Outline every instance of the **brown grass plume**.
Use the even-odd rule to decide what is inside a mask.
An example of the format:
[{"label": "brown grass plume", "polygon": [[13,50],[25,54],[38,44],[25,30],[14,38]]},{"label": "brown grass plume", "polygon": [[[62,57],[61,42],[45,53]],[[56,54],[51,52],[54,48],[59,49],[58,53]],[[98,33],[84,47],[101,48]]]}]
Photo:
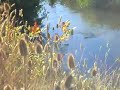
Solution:
[{"label": "brown grass plume", "polygon": [[27,56],[28,52],[27,50],[27,46],[24,40],[20,40],[19,44],[19,48],[21,56]]},{"label": "brown grass plume", "polygon": [[41,44],[37,44],[36,48],[36,52],[37,54],[41,54],[43,50],[43,46]]},{"label": "brown grass plume", "polygon": [[74,69],[75,68],[75,64],[74,57],[71,53],[68,57],[68,65],[69,69]]}]

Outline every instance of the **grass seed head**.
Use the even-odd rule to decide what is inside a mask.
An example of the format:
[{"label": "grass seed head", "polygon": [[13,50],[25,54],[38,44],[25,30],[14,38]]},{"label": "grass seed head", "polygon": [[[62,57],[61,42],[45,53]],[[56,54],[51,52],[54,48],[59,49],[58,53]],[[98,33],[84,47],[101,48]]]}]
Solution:
[{"label": "grass seed head", "polygon": [[49,40],[51,36],[50,37],[50,33],[47,33],[47,39]]},{"label": "grass seed head", "polygon": [[95,70],[94,68],[92,71],[92,76],[96,76],[97,72],[96,68]]},{"label": "grass seed head", "polygon": [[60,61],[62,60],[62,56],[59,52],[57,55],[57,60]]},{"label": "grass seed head", "polygon": [[40,35],[38,39],[38,40],[42,46],[43,44],[43,37]]},{"label": "grass seed head", "polygon": [[71,53],[68,57],[68,65],[69,69],[74,69],[75,68],[75,64],[74,57]]},{"label": "grass seed head", "polygon": [[58,63],[56,59],[54,59],[52,64],[53,68],[57,68],[58,67]]},{"label": "grass seed head", "polygon": [[11,7],[10,6],[8,3],[4,3],[4,11],[8,11],[6,12],[10,11]]},{"label": "grass seed head", "polygon": [[43,50],[43,46],[40,44],[39,43],[36,47],[36,52],[37,54],[41,54]]},{"label": "grass seed head", "polygon": [[56,43],[59,39],[59,35],[57,34],[55,34],[54,39],[54,40]]},{"label": "grass seed head", "polygon": [[47,52],[47,54],[50,50],[50,45],[47,43],[44,47],[44,52]]},{"label": "grass seed head", "polygon": [[72,75],[69,75],[66,79],[65,83],[65,87],[66,89],[70,88],[72,83],[73,79]]},{"label": "grass seed head", "polygon": [[49,22],[46,27],[47,31],[49,30],[50,26]]},{"label": "grass seed head", "polygon": [[6,87],[5,85],[3,90],[12,90],[12,87],[10,85],[6,85]]},{"label": "grass seed head", "polygon": [[94,62],[94,66],[92,72],[92,76],[96,76],[97,72],[97,64],[98,63]]},{"label": "grass seed head", "polygon": [[20,40],[19,44],[19,48],[21,56],[25,56],[26,57],[28,53],[27,48],[27,46],[24,40]]}]

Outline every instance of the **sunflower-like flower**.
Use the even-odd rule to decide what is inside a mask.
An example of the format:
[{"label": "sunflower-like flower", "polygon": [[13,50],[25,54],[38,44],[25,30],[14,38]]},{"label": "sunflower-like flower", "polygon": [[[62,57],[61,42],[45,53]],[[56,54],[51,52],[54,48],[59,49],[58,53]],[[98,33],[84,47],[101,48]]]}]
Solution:
[{"label": "sunflower-like flower", "polygon": [[40,33],[40,28],[37,22],[35,20],[34,25],[31,29],[31,33],[34,35],[35,34]]}]

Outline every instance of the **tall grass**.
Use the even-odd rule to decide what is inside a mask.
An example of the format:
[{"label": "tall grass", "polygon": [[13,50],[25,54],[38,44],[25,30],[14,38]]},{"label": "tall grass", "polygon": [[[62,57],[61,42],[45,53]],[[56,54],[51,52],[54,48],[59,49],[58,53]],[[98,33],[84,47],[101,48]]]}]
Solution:
[{"label": "tall grass", "polygon": [[[15,17],[16,15],[15,10],[11,12],[10,13],[10,9],[5,9],[9,7],[12,8],[9,4],[5,3],[4,7],[2,7],[4,11],[1,12],[0,23],[0,90],[119,90],[120,88],[120,67],[117,68],[109,72],[107,71],[113,67],[111,66],[108,70],[102,71],[101,70],[98,66],[99,63],[97,61],[94,65],[92,69],[91,67],[87,72],[87,70],[86,67],[83,67],[86,71],[85,73],[78,69],[73,54],[68,54],[68,58],[66,62],[63,57],[64,57],[62,53],[55,52],[53,48],[55,48],[55,43],[57,46],[57,48],[59,48],[59,44],[69,38],[73,30],[69,28],[70,22],[68,21],[61,23],[61,17],[59,21],[59,22],[54,30],[61,29],[63,33],[64,34],[60,36],[57,34],[55,35],[53,40],[49,33],[49,29],[48,23],[45,28],[40,28],[35,24],[32,28],[28,25],[21,25],[15,26]],[[46,43],[43,42],[43,37],[41,33],[45,31],[46,32],[47,40],[46,38]],[[68,65],[69,71],[67,72],[65,71],[63,67],[64,63],[67,63],[68,61]],[[20,33],[23,28],[25,33]],[[116,63],[120,60],[118,59],[114,62]],[[29,34],[27,33],[29,30]],[[13,15],[10,14],[13,13]],[[7,12],[9,13],[4,13]]]}]

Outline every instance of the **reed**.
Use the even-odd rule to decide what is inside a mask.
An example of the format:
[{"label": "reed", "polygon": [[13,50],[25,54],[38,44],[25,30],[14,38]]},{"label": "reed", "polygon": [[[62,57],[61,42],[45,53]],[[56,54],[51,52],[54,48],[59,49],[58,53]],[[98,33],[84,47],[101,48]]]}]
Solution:
[{"label": "reed", "polygon": [[70,69],[74,69],[75,67],[75,63],[74,56],[71,54],[69,54],[68,59],[68,68]]}]

